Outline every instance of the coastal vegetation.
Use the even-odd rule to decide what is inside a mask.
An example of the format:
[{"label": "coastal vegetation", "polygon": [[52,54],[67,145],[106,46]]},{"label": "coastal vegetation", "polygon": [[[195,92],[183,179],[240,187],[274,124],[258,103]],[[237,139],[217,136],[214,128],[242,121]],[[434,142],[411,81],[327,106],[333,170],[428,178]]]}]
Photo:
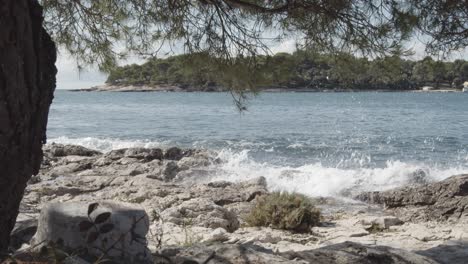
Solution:
[{"label": "coastal vegetation", "polygon": [[[273,88],[298,89],[302,88],[317,89],[348,89],[371,90],[375,89],[402,90],[418,89],[424,86],[432,86],[436,88],[461,88],[464,81],[468,79],[468,60],[456,60],[452,62],[435,60],[429,57],[416,61],[409,60],[399,56],[388,56],[371,60],[363,57],[358,57],[345,53],[334,55],[300,50],[291,54],[287,53],[280,53],[270,56],[257,56],[254,71],[253,86],[258,89]],[[204,54],[181,55],[164,58],[153,58],[140,65],[134,64],[118,67],[111,70],[106,82],[111,85],[124,86],[176,86],[186,90],[199,90],[204,91],[227,90],[229,86],[219,68],[219,60]],[[238,68],[248,68],[248,59],[238,58]]]},{"label": "coastal vegetation", "polygon": [[318,225],[320,221],[320,211],[316,208],[312,199],[303,195],[297,193],[277,192],[272,192],[272,193],[259,197],[255,205],[246,219],[247,223],[252,226],[261,226],[270,227],[278,229],[289,230],[296,232],[309,232],[312,227]]},{"label": "coastal vegetation", "polygon": [[[413,37],[423,35],[426,52],[432,54],[444,53],[465,48],[468,44],[465,1],[413,1],[405,0],[365,1],[350,0],[324,1],[298,0],[294,1],[278,0],[271,1],[251,0],[182,0],[178,1],[168,0],[143,1],[139,0],[104,1],[82,0],[78,1],[39,0],[3,0],[0,12],[0,63],[0,213],[0,262],[6,258],[9,246],[10,234],[14,227],[27,184],[31,177],[38,174],[43,160],[42,146],[46,143],[46,135],[48,116],[56,83],[56,70],[57,47],[62,48],[76,58],[79,68],[93,63],[105,71],[111,69],[119,59],[131,54],[144,56],[157,54],[161,45],[167,42],[171,48],[180,45],[186,53],[208,53],[221,61],[216,72],[228,89],[238,96],[237,103],[246,97],[241,93],[252,83],[257,83],[255,71],[242,65],[257,65],[248,61],[268,48],[266,32],[277,32],[279,41],[290,35],[301,36],[305,46],[328,50],[358,51],[362,54],[392,54]],[[245,64],[237,60],[241,54],[249,63]]]}]

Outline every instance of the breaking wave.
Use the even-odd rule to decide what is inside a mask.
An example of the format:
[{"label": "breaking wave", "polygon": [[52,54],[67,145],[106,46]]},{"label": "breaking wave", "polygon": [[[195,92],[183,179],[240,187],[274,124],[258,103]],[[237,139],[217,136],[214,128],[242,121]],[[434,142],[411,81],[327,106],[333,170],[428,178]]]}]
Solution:
[{"label": "breaking wave", "polygon": [[[262,162],[252,157],[249,150],[235,150],[228,148],[217,150],[218,156],[223,162],[219,165],[213,165],[215,173],[199,181],[216,180],[243,181],[262,176],[266,178],[270,190],[294,191],[313,196],[351,196],[363,191],[371,191],[384,190],[405,185],[424,182],[441,180],[453,175],[464,173],[468,173],[468,155],[459,159],[456,163],[449,165],[441,165],[431,162],[426,163],[395,160],[389,160],[380,166],[371,167],[364,165],[360,167],[353,166],[349,167],[339,166],[344,163],[340,159],[333,167],[328,161],[326,166],[321,162],[311,162],[296,166],[282,164],[274,161]],[[49,140],[52,142],[66,144],[75,144],[105,152],[115,149],[133,147],[153,148],[158,147],[164,148],[174,146],[174,142],[167,141],[127,140],[88,138],[75,138],[59,137]],[[298,144],[295,148],[300,148]]]}]

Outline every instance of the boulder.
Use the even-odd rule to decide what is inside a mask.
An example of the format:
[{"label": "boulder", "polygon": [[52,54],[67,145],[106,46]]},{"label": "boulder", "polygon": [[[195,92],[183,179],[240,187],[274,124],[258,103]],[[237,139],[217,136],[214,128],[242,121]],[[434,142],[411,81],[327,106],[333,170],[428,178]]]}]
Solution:
[{"label": "boulder", "polygon": [[45,153],[55,157],[61,157],[73,155],[80,156],[93,156],[103,154],[98,151],[93,150],[77,145],[69,145],[57,144],[53,143],[44,146],[44,151]]},{"label": "boulder", "polygon": [[145,211],[134,204],[121,203],[106,201],[96,203],[72,202],[58,203],[49,203],[42,210],[39,219],[37,231],[32,240],[32,245],[54,243],[61,246],[70,253],[76,252],[85,248],[91,256],[98,257],[104,255],[120,263],[151,263],[151,255],[146,245],[146,237],[149,227],[149,220]]},{"label": "boulder", "polygon": [[410,186],[387,191],[377,192],[368,192],[362,193],[354,198],[365,202],[384,205],[388,209],[392,210],[397,214],[405,221],[429,220],[444,221],[448,220],[461,221],[459,220],[468,221],[468,174],[463,174],[450,177],[442,181],[418,186]]}]

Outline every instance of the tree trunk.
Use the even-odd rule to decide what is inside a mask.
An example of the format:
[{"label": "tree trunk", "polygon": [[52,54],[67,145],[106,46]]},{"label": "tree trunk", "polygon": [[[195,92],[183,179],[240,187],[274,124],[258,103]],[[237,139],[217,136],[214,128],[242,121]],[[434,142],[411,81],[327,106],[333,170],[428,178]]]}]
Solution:
[{"label": "tree trunk", "polygon": [[50,37],[42,27],[42,9],[36,0],[1,0],[0,9],[0,261],[8,248],[10,232],[14,226],[25,187],[31,176],[38,173],[42,159],[42,145],[45,141],[46,129],[49,107],[52,101],[55,85],[56,67],[55,69],[56,51],[55,46]]}]

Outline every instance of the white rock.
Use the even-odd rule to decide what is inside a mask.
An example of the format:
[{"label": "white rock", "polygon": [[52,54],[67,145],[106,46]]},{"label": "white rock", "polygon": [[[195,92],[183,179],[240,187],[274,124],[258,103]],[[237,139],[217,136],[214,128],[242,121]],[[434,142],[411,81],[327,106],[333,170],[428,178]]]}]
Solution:
[{"label": "white rock", "polygon": [[[87,248],[89,253],[98,257],[102,255],[102,250],[107,251],[107,255],[115,258],[124,263],[146,263],[151,260],[151,256],[146,244],[146,236],[149,226],[149,220],[145,211],[134,204],[111,202],[104,201],[98,203],[97,208],[88,216],[90,204],[81,202],[53,203],[47,204],[42,210],[39,218],[38,229],[32,240],[32,245],[43,243],[54,242],[60,244],[73,251],[78,249]],[[107,213],[108,217],[104,217]]]},{"label": "white rock", "polygon": [[210,165],[208,158],[203,157],[199,158],[195,157],[184,157],[176,163],[182,170],[187,170],[191,168],[202,167]]},{"label": "white rock", "polygon": [[223,242],[229,240],[229,237],[227,231],[223,228],[217,228],[214,230],[206,236],[203,240],[203,242]]},{"label": "white rock", "polygon": [[239,226],[239,222],[235,214],[224,208],[215,204],[214,202],[208,199],[200,198],[196,198],[185,201],[178,206],[169,208],[162,212],[162,216],[164,220],[179,225],[191,225],[212,228],[223,228],[230,232],[235,231]]}]

